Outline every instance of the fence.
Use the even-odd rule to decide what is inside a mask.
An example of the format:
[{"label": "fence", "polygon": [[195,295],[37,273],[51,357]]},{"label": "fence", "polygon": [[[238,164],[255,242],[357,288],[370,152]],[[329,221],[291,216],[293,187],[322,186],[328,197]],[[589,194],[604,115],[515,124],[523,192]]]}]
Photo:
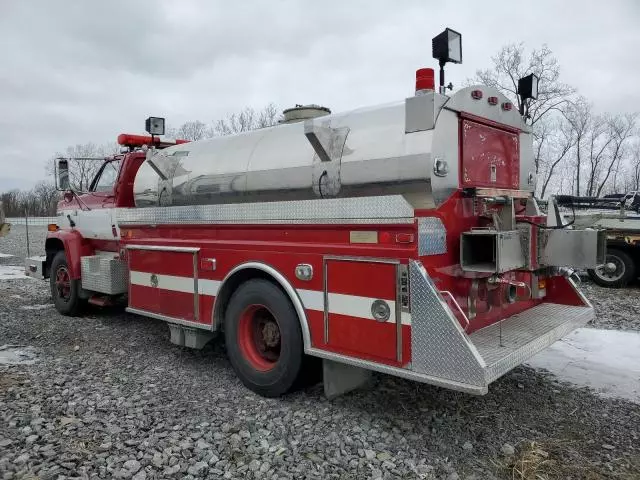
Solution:
[{"label": "fence", "polygon": [[27,217],[29,218],[21,217],[7,217],[5,221],[15,226],[23,226],[27,225],[27,221],[29,226],[45,226],[51,223],[56,223],[57,219],[56,217]]}]

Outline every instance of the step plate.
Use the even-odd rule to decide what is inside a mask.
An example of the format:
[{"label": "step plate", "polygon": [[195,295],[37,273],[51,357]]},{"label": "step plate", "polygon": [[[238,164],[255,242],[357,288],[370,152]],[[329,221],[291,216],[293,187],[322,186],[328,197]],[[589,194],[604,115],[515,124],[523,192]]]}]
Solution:
[{"label": "step plate", "polygon": [[486,381],[490,383],[518,365],[522,364],[538,352],[547,347],[573,330],[585,324],[594,317],[593,307],[587,306],[573,306],[545,303],[474,332],[469,338],[486,363]]}]

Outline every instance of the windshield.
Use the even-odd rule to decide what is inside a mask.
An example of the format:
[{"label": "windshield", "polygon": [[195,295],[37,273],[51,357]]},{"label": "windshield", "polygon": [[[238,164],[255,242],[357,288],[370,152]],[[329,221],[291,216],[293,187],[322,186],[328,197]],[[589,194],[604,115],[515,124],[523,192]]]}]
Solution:
[{"label": "windshield", "polygon": [[93,191],[98,192],[109,192],[113,191],[113,188],[118,177],[121,163],[121,160],[116,160],[106,163],[103,167],[100,176],[95,184]]}]

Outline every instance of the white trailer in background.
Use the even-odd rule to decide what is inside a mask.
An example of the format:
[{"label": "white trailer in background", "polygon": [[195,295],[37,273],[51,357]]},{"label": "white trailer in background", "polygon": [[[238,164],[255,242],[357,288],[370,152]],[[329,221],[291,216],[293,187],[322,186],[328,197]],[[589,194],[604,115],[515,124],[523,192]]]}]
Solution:
[{"label": "white trailer in background", "polygon": [[9,233],[11,224],[7,223],[2,202],[0,200],[0,237],[2,237],[8,234]]}]

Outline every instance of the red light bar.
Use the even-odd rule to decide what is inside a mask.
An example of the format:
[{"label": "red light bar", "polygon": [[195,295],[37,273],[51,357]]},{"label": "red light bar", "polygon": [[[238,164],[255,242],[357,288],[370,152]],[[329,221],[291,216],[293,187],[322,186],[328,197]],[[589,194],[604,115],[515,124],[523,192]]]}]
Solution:
[{"label": "red light bar", "polygon": [[481,90],[476,90],[478,89],[471,91],[471,97],[476,100],[482,99],[483,93]]},{"label": "red light bar", "polygon": [[492,96],[487,98],[488,102],[491,105],[497,105],[498,103],[498,97]]},{"label": "red light bar", "polygon": [[[152,145],[152,137],[146,135],[124,134],[120,134],[117,138],[117,143],[120,145],[130,147],[141,147],[144,145]],[[166,147],[174,145],[188,143],[188,140],[180,139],[173,140],[171,141],[161,140],[154,136],[153,141],[153,146]]]}]

